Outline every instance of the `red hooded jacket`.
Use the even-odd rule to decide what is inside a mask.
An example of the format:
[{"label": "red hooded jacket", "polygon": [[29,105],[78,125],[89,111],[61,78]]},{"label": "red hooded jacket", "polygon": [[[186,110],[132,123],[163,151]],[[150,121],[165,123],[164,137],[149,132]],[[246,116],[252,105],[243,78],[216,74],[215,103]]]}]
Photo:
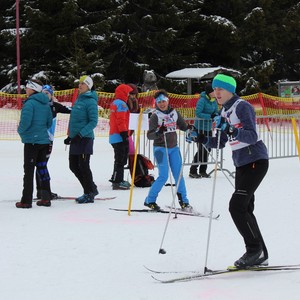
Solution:
[{"label": "red hooded jacket", "polygon": [[130,112],[127,103],[129,93],[133,90],[131,87],[125,84],[120,84],[115,90],[115,100],[111,103],[110,108],[110,120],[109,143],[111,144],[118,143],[123,141],[120,132],[128,131],[129,124],[129,120]]}]

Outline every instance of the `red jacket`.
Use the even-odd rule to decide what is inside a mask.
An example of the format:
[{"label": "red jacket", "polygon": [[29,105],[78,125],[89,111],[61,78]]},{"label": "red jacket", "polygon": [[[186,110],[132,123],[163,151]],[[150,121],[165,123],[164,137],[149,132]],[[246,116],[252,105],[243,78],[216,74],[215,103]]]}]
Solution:
[{"label": "red jacket", "polygon": [[130,112],[127,103],[129,92],[133,90],[131,87],[125,84],[121,84],[116,88],[115,93],[115,100],[111,103],[110,108],[110,120],[109,143],[111,144],[118,143],[123,141],[120,132],[128,131],[129,123],[129,118]]}]

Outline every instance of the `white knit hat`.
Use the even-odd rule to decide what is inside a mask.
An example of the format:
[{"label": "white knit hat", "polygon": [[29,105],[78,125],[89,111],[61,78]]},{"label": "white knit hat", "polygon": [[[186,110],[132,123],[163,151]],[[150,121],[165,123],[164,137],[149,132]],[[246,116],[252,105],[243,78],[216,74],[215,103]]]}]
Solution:
[{"label": "white knit hat", "polygon": [[26,84],[26,88],[32,89],[33,90],[37,92],[41,92],[42,90],[42,85],[39,84],[35,82],[34,81],[28,80]]},{"label": "white knit hat", "polygon": [[85,83],[88,87],[90,89],[90,91],[93,86],[93,81],[91,77],[86,75],[82,76],[81,76],[79,80],[79,83]]}]

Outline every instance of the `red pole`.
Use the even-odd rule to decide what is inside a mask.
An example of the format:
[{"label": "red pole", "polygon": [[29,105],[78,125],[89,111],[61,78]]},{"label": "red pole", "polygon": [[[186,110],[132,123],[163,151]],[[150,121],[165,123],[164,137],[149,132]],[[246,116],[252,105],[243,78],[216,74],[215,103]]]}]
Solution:
[{"label": "red pole", "polygon": [[268,121],[268,118],[266,118],[267,114],[263,99],[261,91],[260,93],[259,91],[258,96],[259,100],[262,107],[263,113],[264,117],[265,116],[264,120],[265,120],[268,131],[271,132]]},{"label": "red pole", "polygon": [[[21,93],[20,80],[21,82],[20,75],[20,45],[19,26],[19,0],[16,0],[16,47],[17,65],[17,94],[20,95]],[[21,105],[21,100],[18,96],[18,106],[20,109]]]},{"label": "red pole", "polygon": [[72,98],[72,106],[73,106],[78,96],[78,88],[75,88],[74,91]]}]

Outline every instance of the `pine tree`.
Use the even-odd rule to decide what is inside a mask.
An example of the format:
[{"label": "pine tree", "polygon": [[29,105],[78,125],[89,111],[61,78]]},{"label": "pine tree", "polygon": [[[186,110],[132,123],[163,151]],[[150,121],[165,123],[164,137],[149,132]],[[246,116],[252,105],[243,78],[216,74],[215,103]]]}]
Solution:
[{"label": "pine tree", "polygon": [[[299,80],[299,33],[300,25],[299,21],[300,5],[297,0],[216,0],[212,2],[208,0],[147,0],[101,0],[29,0],[19,1],[20,9],[21,57],[21,76],[24,80],[38,73],[42,74],[44,82],[54,84],[57,89],[74,87],[74,80],[82,74],[91,74],[98,82],[98,87],[107,91],[113,91],[116,83],[127,82],[142,84],[142,74],[145,69],[153,69],[160,78],[161,87],[171,87],[164,77],[169,72],[186,67],[195,66],[215,66],[219,65],[240,69],[243,73],[240,85],[250,81],[258,83],[255,88],[274,93],[278,79]],[[16,71],[15,0],[7,0],[0,3],[0,87],[16,83]]]}]

